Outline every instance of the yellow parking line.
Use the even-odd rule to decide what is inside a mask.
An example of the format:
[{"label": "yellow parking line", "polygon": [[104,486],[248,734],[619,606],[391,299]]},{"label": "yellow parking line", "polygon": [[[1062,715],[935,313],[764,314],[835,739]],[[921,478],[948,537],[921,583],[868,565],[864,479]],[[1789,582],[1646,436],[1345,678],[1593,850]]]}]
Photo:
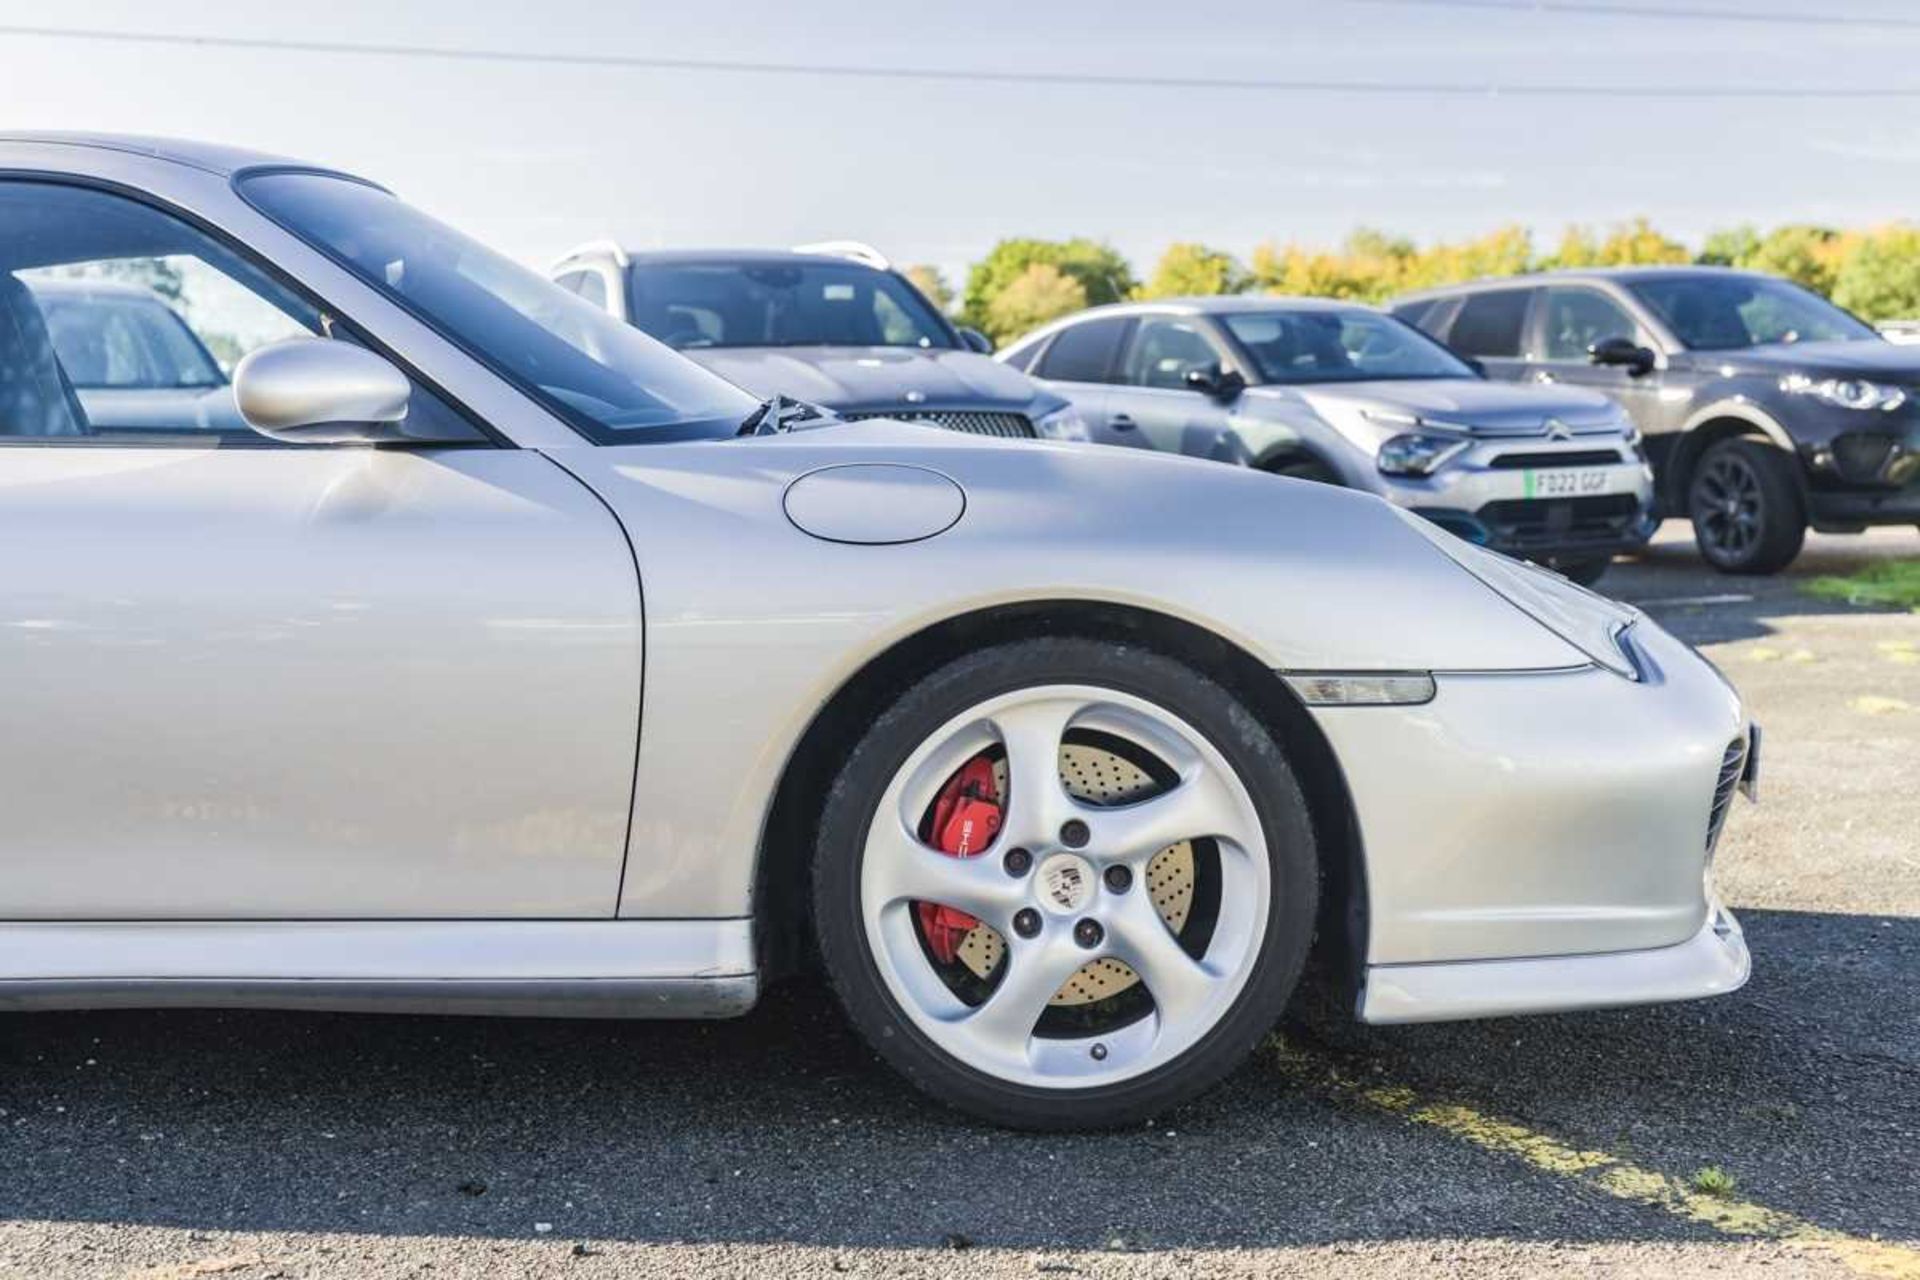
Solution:
[{"label": "yellow parking line", "polygon": [[1830,1256],[1857,1274],[1882,1280],[1920,1280],[1920,1248],[1848,1235],[1775,1209],[1735,1197],[1707,1194],[1672,1176],[1641,1167],[1605,1151],[1578,1149],[1543,1133],[1457,1103],[1426,1100],[1404,1086],[1365,1083],[1349,1079],[1328,1064],[1275,1037],[1274,1046],[1282,1071],[1301,1083],[1451,1135],[1489,1152],[1516,1157],[1537,1170],[1571,1180],[1624,1201],[1640,1203],[1731,1236],[1769,1239]]}]

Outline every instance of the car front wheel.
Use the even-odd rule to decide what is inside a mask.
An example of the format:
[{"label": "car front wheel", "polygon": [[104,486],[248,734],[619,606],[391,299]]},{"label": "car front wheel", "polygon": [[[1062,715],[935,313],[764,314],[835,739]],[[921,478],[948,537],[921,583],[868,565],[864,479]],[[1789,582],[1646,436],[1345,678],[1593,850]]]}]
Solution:
[{"label": "car front wheel", "polygon": [[1715,568],[1725,573],[1772,574],[1786,567],[1799,553],[1806,534],[1806,517],[1792,457],[1764,441],[1737,437],[1714,444],[1704,453],[1689,482],[1688,509],[1702,556]]},{"label": "car front wheel", "polygon": [[825,967],[851,1020],[883,1058],[933,1097],[993,1122],[1037,1130],[1107,1127],[1150,1118],[1215,1083],[1247,1055],[1276,1020],[1295,985],[1310,942],[1317,897],[1317,856],[1306,804],[1277,742],[1233,694],[1205,674],[1163,655],[1120,643],[1061,637],[1012,642],[959,659],[909,689],[852,752],[827,801],[814,863],[814,918]]}]

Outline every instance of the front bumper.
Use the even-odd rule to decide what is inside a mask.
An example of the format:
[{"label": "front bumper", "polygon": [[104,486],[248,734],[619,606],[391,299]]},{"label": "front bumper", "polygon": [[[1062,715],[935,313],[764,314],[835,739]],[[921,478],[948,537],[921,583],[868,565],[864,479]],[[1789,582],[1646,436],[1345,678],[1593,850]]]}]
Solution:
[{"label": "front bumper", "polygon": [[[1663,998],[1648,991],[1714,994],[1744,962],[1698,963],[1722,914],[1712,900],[1708,872],[1720,825],[1749,765],[1751,728],[1737,695],[1704,659],[1644,619],[1633,630],[1644,679],[1634,681],[1594,667],[1500,674],[1435,672],[1437,695],[1426,705],[1312,707],[1346,775],[1363,846],[1367,912],[1363,1016],[1389,1018],[1468,1016]],[[1619,978],[1621,995],[1615,1002],[1582,979],[1549,996],[1562,973]],[[1619,958],[1641,953],[1664,956],[1653,968]]]},{"label": "front bumper", "polygon": [[1367,970],[1358,1011],[1361,1021],[1378,1024],[1425,1022],[1640,1005],[1704,998],[1736,991],[1748,981],[1751,957],[1736,917],[1714,901],[1706,921],[1692,937],[1677,945],[1618,953],[1471,962],[1372,966]]},{"label": "front bumper", "polygon": [[1482,438],[1428,477],[1378,476],[1376,492],[1470,542],[1512,555],[1528,557],[1609,555],[1639,548],[1650,538],[1658,523],[1652,514],[1654,487],[1651,470],[1619,436],[1603,436],[1548,443],[1533,439]]}]

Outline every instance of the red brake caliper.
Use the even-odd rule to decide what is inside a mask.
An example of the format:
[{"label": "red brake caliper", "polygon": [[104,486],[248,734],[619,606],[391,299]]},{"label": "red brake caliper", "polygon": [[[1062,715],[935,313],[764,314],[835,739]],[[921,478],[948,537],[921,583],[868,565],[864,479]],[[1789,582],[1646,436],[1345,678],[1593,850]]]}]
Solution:
[{"label": "red brake caliper", "polygon": [[[961,768],[942,789],[935,801],[932,831],[935,846],[950,857],[965,858],[978,854],[991,844],[1002,823],[1002,811],[997,799],[993,763],[978,755]],[[980,923],[974,916],[952,907],[924,901],[916,903],[919,920],[930,950],[941,963],[952,963],[965,936]]]}]

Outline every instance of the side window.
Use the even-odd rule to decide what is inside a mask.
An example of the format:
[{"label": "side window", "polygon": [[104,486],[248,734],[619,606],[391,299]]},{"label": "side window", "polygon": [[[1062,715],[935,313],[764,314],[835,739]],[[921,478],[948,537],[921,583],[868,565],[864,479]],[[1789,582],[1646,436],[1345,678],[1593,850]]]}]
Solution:
[{"label": "side window", "polygon": [[1589,289],[1555,288],[1546,291],[1543,338],[1545,359],[1584,362],[1591,347],[1607,338],[1620,337],[1637,340],[1637,326],[1621,307],[1604,295]]},{"label": "side window", "polygon": [[1036,359],[1047,346],[1047,339],[1043,338],[1017,347],[1004,357],[1003,363],[1024,373],[1031,370]]},{"label": "side window", "polygon": [[[246,426],[235,405],[231,379],[239,360],[261,346],[298,335],[358,339],[225,246],[168,214],[123,197],[81,188],[30,182],[0,182],[0,439],[143,444],[269,443]],[[422,389],[416,389],[410,412],[434,417],[441,433],[460,418]]]},{"label": "side window", "polygon": [[1194,320],[1169,317],[1148,317],[1140,321],[1129,344],[1120,380],[1126,384],[1163,389],[1186,389],[1186,374],[1190,371],[1219,365],[1220,354]]},{"label": "side window", "polygon": [[1093,383],[1110,381],[1119,343],[1129,322],[1125,317],[1112,316],[1094,319],[1059,331],[1053,338],[1039,364],[1036,376],[1051,380]]},{"label": "side window", "polygon": [[1512,289],[1474,293],[1467,297],[1451,327],[1447,341],[1453,349],[1465,355],[1477,357],[1511,358],[1520,355],[1522,333],[1532,292],[1528,289]]}]

